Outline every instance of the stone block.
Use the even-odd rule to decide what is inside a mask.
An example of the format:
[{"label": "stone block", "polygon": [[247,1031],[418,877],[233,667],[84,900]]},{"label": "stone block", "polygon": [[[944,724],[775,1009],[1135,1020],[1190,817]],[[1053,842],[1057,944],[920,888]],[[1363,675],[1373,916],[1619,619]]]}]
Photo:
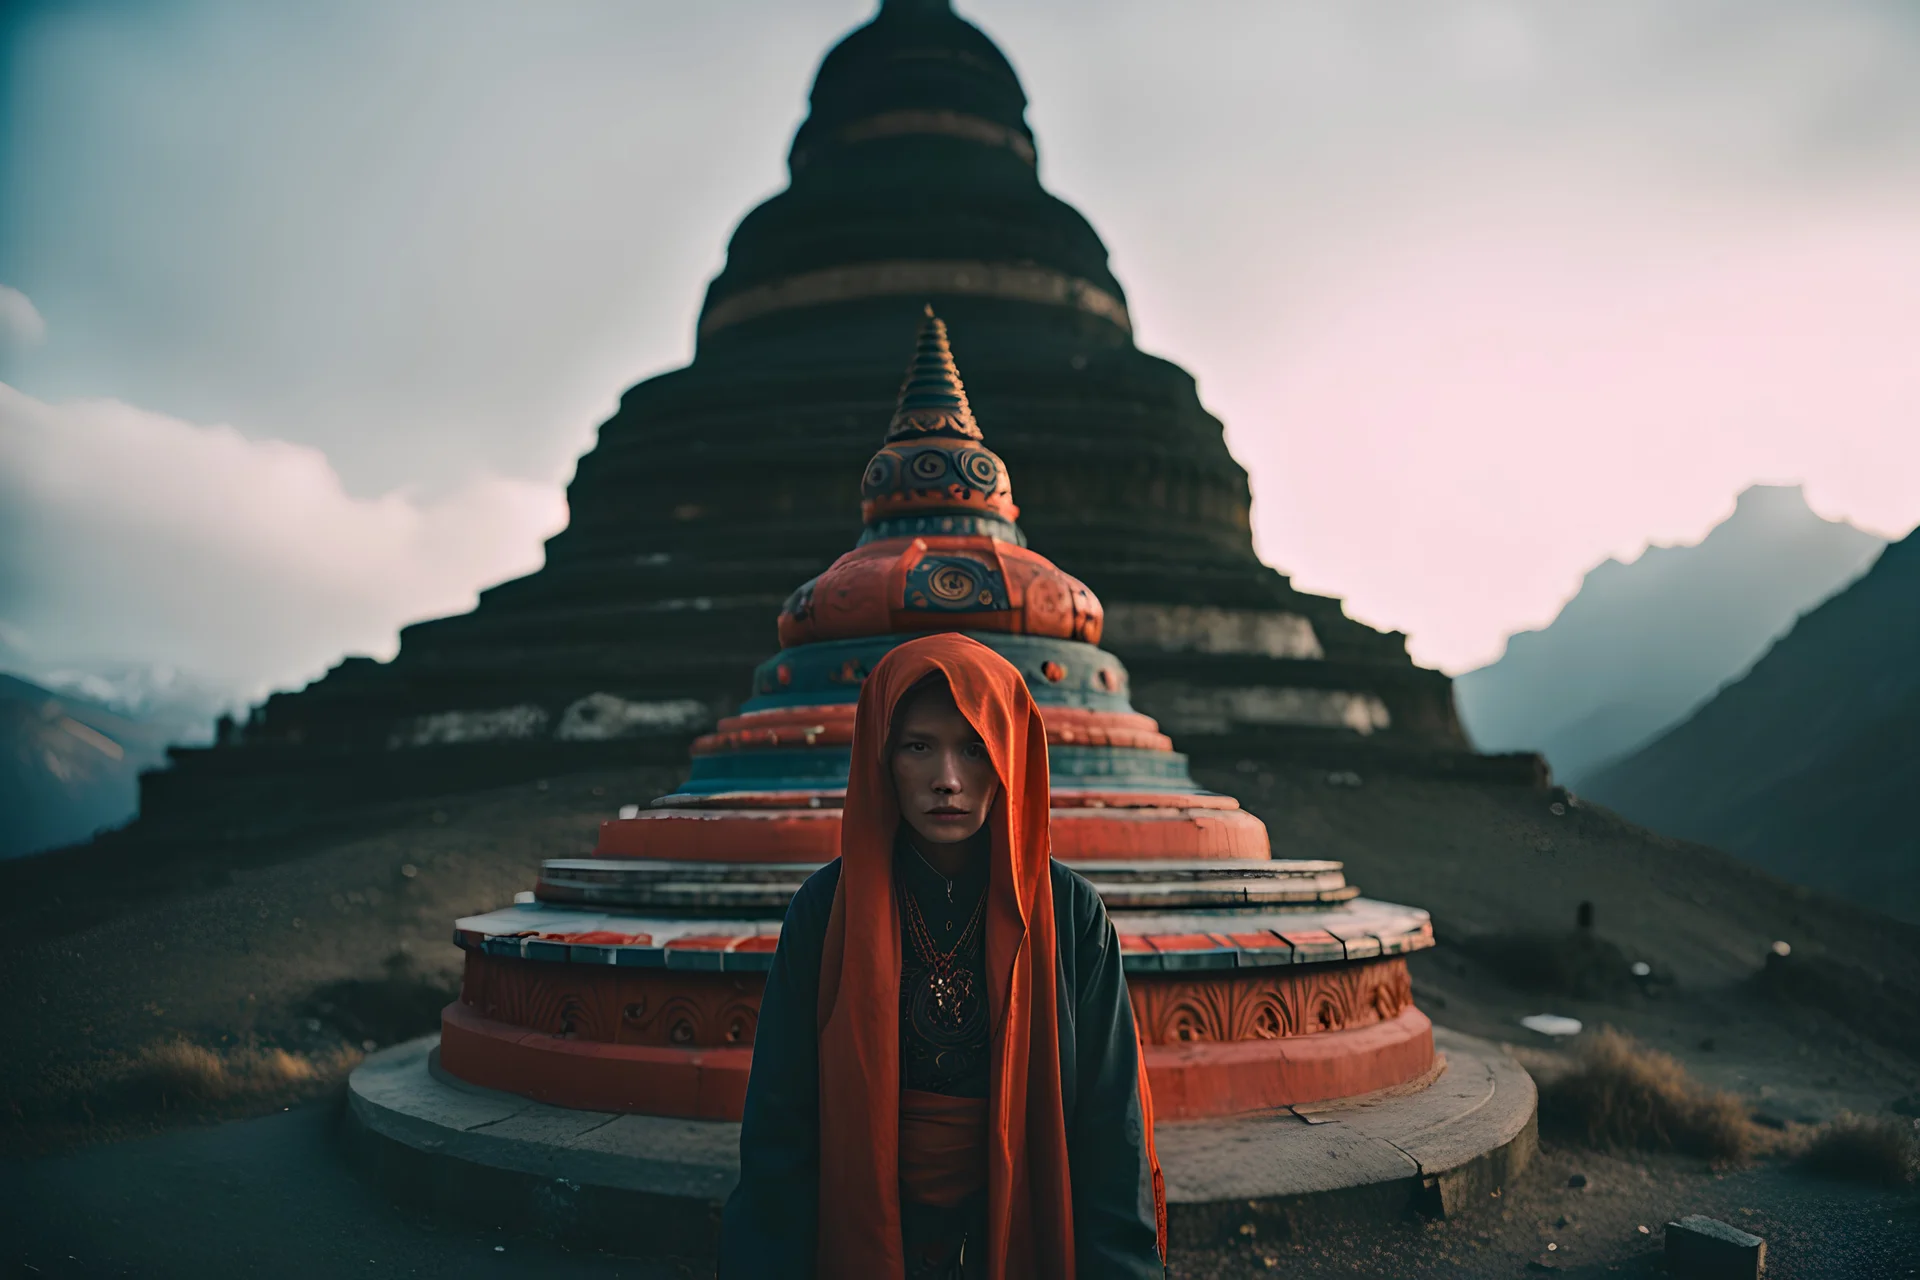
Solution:
[{"label": "stone block", "polygon": [[1719,1221],[1699,1215],[1690,1215],[1665,1225],[1665,1261],[1668,1272],[1678,1280],[1757,1280],[1764,1274],[1766,1245],[1764,1240]]}]

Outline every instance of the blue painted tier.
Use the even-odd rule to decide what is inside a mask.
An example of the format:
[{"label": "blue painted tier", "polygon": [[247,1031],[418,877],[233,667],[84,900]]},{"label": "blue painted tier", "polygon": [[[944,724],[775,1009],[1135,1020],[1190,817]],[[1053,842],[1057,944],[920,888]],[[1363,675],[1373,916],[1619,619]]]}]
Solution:
[{"label": "blue painted tier", "polygon": [[[1022,673],[1036,702],[1042,707],[1059,706],[1127,714],[1135,712],[1126,693],[1128,678],[1124,665],[1113,654],[1087,643],[1003,632],[967,630],[961,633],[995,650]],[[742,715],[789,707],[856,703],[864,676],[893,647],[924,634],[915,632],[819,642],[785,649],[754,669],[752,697],[741,708]]]},{"label": "blue painted tier", "polygon": [[893,538],[931,536],[979,536],[1027,547],[1027,539],[1016,523],[991,515],[941,513],[887,518],[876,520],[866,526],[856,544],[862,546],[877,541]]},{"label": "blue painted tier", "polygon": [[[760,751],[745,750],[694,757],[690,776],[677,795],[700,796],[747,791],[796,792],[845,789],[849,767],[849,751],[844,748],[784,748]],[[1201,794],[1201,789],[1191,779],[1185,754],[1123,748],[1054,746],[1049,748],[1051,787],[1055,793],[1082,791],[1137,791],[1155,794]]]},{"label": "blue painted tier", "polygon": [[[689,780],[666,804],[686,798],[751,793],[833,792],[845,788],[853,714],[865,676],[889,650],[918,633],[893,633],[870,637],[819,642],[787,648],[755,669],[752,697],[714,733],[696,743]],[[963,633],[995,650],[1021,672],[1047,721],[1052,788],[1063,795],[1200,795],[1183,754],[1176,752],[1150,719],[1135,713],[1128,698],[1126,667],[1110,653],[1084,642],[983,630]]]}]

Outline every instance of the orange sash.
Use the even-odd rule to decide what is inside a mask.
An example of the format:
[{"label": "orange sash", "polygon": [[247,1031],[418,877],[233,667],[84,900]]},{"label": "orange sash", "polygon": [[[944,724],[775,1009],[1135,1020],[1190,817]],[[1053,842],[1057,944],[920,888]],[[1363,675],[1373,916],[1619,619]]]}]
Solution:
[{"label": "orange sash", "polygon": [[905,1089],[900,1094],[899,1147],[899,1180],[903,1197],[909,1201],[945,1208],[957,1207],[987,1182],[988,1100]]}]

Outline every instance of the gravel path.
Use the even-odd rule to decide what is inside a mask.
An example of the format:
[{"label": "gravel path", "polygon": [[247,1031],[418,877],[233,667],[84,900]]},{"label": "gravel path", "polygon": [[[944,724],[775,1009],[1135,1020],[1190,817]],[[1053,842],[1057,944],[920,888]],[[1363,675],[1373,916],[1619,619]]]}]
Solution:
[{"label": "gravel path", "polygon": [[[663,1280],[710,1274],[710,1264],[569,1252],[561,1243],[430,1222],[394,1208],[357,1179],[334,1140],[339,1101],[331,1098],[275,1115],[0,1165],[0,1259],[14,1276],[482,1277],[509,1274]],[[1550,1273],[1582,1276],[1657,1276],[1661,1225],[1684,1213],[1708,1213],[1768,1239],[1770,1280],[1894,1280],[1920,1272],[1920,1194],[1851,1187],[1765,1166],[1720,1175],[1691,1160],[1632,1161],[1547,1148],[1518,1185],[1453,1221],[1406,1223],[1388,1230],[1295,1241],[1248,1238],[1226,1249],[1177,1253],[1170,1271],[1175,1280],[1284,1277],[1494,1278]],[[1587,1180],[1579,1190],[1567,1185],[1575,1172]]]},{"label": "gravel path", "polygon": [[70,1277],[456,1277],[467,1280],[509,1275],[659,1280],[711,1273],[709,1268],[569,1253],[558,1243],[440,1225],[397,1211],[353,1177],[334,1141],[339,1105],[331,1098],[262,1118],[86,1149],[57,1157],[0,1163],[0,1259],[11,1267],[7,1275]]}]

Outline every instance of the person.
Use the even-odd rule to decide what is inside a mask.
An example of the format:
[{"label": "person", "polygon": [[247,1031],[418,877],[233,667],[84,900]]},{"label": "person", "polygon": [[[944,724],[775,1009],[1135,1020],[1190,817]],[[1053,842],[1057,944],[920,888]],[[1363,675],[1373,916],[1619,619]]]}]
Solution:
[{"label": "person", "polygon": [[839,858],[810,876],[790,903],[763,994],[740,1138],[741,1179],[723,1209],[718,1269],[721,1279],[815,1276],[833,1280],[1051,1280],[1164,1276],[1165,1196],[1153,1150],[1150,1098],[1114,929],[1093,886],[1049,856],[1050,803],[1045,728],[1020,673],[989,647],[951,632],[899,644],[866,676],[856,714]]}]

